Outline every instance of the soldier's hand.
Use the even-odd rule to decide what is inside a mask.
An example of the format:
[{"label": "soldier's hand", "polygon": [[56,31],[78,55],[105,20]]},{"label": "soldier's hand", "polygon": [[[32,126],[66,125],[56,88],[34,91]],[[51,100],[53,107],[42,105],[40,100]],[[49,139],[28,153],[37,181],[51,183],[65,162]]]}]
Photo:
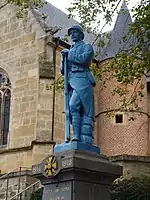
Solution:
[{"label": "soldier's hand", "polygon": [[62,55],[68,55],[69,49],[63,49],[61,52]]}]

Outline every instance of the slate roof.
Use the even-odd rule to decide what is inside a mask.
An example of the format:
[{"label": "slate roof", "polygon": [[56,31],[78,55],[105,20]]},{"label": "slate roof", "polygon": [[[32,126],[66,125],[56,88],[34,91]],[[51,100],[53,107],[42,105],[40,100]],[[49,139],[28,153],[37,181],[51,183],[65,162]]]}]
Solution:
[{"label": "slate roof", "polygon": [[[123,36],[128,32],[129,28],[129,24],[133,23],[132,22],[131,17],[129,11],[125,2],[123,2],[122,7],[118,15],[115,25],[113,29],[110,33],[110,41],[106,43],[105,47],[101,48],[95,45],[93,50],[100,52],[100,56],[97,59],[101,61],[108,58],[113,57],[117,54],[116,53],[122,49],[126,49],[130,48],[131,45],[134,45],[135,41],[134,37],[131,37],[129,41],[127,42],[123,42]],[[68,18],[67,14],[66,14],[51,4],[47,2],[39,11],[41,13],[43,13],[47,15],[47,17],[45,21],[48,26],[52,27],[54,26],[61,27],[61,30],[56,33],[55,35],[56,37],[60,37],[60,39],[63,39],[67,32],[68,28],[75,24],[79,24],[76,20],[72,19],[68,19]],[[92,44],[96,37],[97,36],[91,33],[85,33],[85,37],[84,41]],[[70,40],[69,43],[71,44]]]},{"label": "slate roof", "polygon": [[117,18],[116,22],[113,29],[110,33],[110,40],[105,47],[100,49],[100,55],[99,60],[101,60],[112,57],[122,50],[126,50],[131,48],[135,43],[135,37],[132,35],[127,41],[123,41],[123,37],[127,34],[129,30],[129,26],[132,22],[131,16],[127,7],[126,3],[124,1],[123,3],[120,10],[118,15]]},{"label": "slate roof", "polygon": [[[49,26],[54,26],[61,27],[61,30],[56,33],[55,35],[56,37],[60,37],[62,40],[67,33],[68,27],[69,29],[72,25],[79,24],[76,20],[72,19],[68,19],[68,15],[51,4],[47,2],[39,11],[41,12],[39,13],[43,13],[47,15],[47,17],[45,21]],[[94,34],[90,33],[85,33],[85,42],[93,43],[96,37]],[[69,42],[70,44],[72,43],[70,42]]]}]

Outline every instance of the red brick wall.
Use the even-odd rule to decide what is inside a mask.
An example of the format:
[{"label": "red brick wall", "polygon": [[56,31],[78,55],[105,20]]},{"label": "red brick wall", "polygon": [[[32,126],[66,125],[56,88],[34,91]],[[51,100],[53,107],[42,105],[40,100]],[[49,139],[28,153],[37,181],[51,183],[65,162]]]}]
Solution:
[{"label": "red brick wall", "polygon": [[[133,113],[124,113],[125,118],[124,123],[120,124],[115,124],[114,121],[114,117],[109,117],[105,114],[100,114],[98,118],[96,119],[97,123],[96,130],[96,143],[100,146],[101,150],[101,153],[105,154],[109,156],[124,154],[135,155],[147,155],[148,153],[149,134],[148,131],[148,118],[146,114],[147,112],[148,112],[147,105],[147,96],[146,87],[145,89],[145,95],[141,103],[142,110],[145,114],[135,113],[134,114],[135,119],[136,120],[132,121],[129,120]],[[111,92],[116,83],[114,80],[109,80],[106,85],[107,87],[102,89],[103,85],[102,86],[102,82],[99,82],[96,87],[96,94],[95,96],[97,104],[96,105],[96,111],[97,113],[105,111],[109,108],[110,109],[115,109],[119,108],[120,102],[120,100],[118,96],[112,96]],[[130,87],[131,92],[133,91],[134,87]]]}]

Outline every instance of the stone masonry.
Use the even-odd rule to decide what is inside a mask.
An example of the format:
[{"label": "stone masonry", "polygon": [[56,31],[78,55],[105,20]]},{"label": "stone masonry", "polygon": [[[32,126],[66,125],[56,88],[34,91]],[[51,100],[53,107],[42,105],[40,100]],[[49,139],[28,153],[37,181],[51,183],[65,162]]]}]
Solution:
[{"label": "stone masonry", "polygon": [[[9,199],[14,196],[18,194],[21,191],[25,189],[29,186],[30,186],[35,183],[36,183],[35,185],[22,193],[21,196],[22,199],[29,199],[30,196],[32,192],[33,192],[40,188],[41,186],[40,181],[38,184],[38,180],[35,178],[31,177],[31,175],[30,171],[26,170],[25,170],[21,172],[21,176],[20,177],[19,172],[16,172],[12,173],[7,177],[0,179],[0,200],[5,200],[7,196],[7,199]],[[19,197],[17,197],[13,199],[17,199]]]},{"label": "stone masonry", "polygon": [[11,96],[10,128],[9,138],[7,147],[0,148],[0,169],[2,173],[10,171],[17,167],[22,166],[31,167],[32,164],[40,162],[52,149],[54,144],[51,140],[51,115],[53,107],[52,104],[52,92],[46,90],[46,84],[52,84],[53,79],[40,78],[39,70],[40,62],[41,55],[45,54],[48,49],[48,58],[51,62],[52,58],[53,47],[46,48],[47,45],[46,40],[47,35],[49,35],[49,41],[52,38],[49,33],[46,34],[44,30],[31,12],[29,12],[28,16],[22,19],[18,19],[16,16],[16,9],[14,5],[7,4],[3,6],[3,1],[0,5],[2,7],[0,10],[0,68],[6,71],[10,79],[12,87]]}]

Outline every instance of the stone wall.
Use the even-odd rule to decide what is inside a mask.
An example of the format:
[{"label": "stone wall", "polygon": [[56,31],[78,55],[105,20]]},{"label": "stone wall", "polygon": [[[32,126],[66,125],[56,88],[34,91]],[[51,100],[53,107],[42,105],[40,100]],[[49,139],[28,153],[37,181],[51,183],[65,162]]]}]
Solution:
[{"label": "stone wall", "polygon": [[123,174],[126,175],[130,174],[134,176],[138,176],[143,175],[149,176],[150,172],[150,157],[148,156],[137,156],[125,155],[121,155],[119,156],[114,156],[110,157],[110,160],[115,163],[120,165],[123,166]]},{"label": "stone wall", "polygon": [[43,52],[43,48],[39,48],[44,46],[43,39],[37,39],[37,36],[35,28],[31,20],[29,20],[30,16],[26,17],[28,18],[20,19],[16,18],[16,8],[12,5],[7,4],[6,6],[1,9],[0,14],[0,53],[0,67],[4,69],[8,73],[12,86],[11,110],[10,123],[10,131],[9,140],[8,144],[9,148],[20,147],[30,145],[32,140],[34,140],[36,131],[35,127],[36,125],[36,112],[38,93],[38,83],[39,79],[38,70],[38,54]]},{"label": "stone wall", "polygon": [[32,142],[31,146],[21,147],[23,148],[18,148],[3,150],[0,151],[0,167],[1,173],[5,173],[12,172],[15,168],[19,169],[19,167],[26,167],[31,168],[33,164],[37,164],[41,162],[46,156],[53,152],[53,149],[54,143],[50,142],[38,142],[34,141],[36,142]]},{"label": "stone wall", "polygon": [[[65,138],[64,132],[65,128],[64,124],[65,120],[64,107],[65,103],[64,105],[64,92],[61,90],[56,90],[56,98],[55,115],[54,132],[54,137],[56,142],[59,143],[63,142]],[[59,76],[60,78],[60,71],[61,57],[61,53],[60,53],[62,49],[63,48],[59,48],[57,49],[56,60],[56,80]]]},{"label": "stone wall", "polygon": [[[2,178],[2,176],[0,176],[0,200],[5,200],[7,195],[7,199],[9,199],[14,196],[19,192],[20,192],[38,181],[38,179],[32,177],[30,171],[26,171],[24,168],[24,172],[23,170],[20,175],[20,172],[16,172],[12,173],[7,177]],[[30,199],[28,198],[34,190],[35,191],[41,187],[41,186],[40,182],[35,185],[36,186],[31,187],[27,190],[21,194],[21,199]],[[18,197],[14,198],[17,199],[17,198]]]},{"label": "stone wall", "polygon": [[14,167],[25,166],[30,167],[34,164],[40,162],[52,149],[54,144],[51,140],[51,123],[52,101],[53,97],[51,92],[49,92],[44,88],[42,91],[42,83],[45,81],[49,83],[53,82],[52,76],[45,80],[41,78],[41,69],[43,69],[43,61],[41,64],[41,55],[46,55],[44,58],[44,63],[47,59],[53,60],[52,55],[53,49],[52,45],[48,47],[46,39],[49,35],[49,40],[53,40],[49,32],[46,33],[44,29],[37,19],[35,13],[29,12],[27,17],[20,19],[16,17],[16,7],[11,4],[5,4],[5,2],[1,2],[0,13],[0,68],[6,71],[10,79],[12,87],[11,94],[10,129],[9,131],[8,144],[5,148],[0,147],[0,169],[2,173],[11,171]]}]

